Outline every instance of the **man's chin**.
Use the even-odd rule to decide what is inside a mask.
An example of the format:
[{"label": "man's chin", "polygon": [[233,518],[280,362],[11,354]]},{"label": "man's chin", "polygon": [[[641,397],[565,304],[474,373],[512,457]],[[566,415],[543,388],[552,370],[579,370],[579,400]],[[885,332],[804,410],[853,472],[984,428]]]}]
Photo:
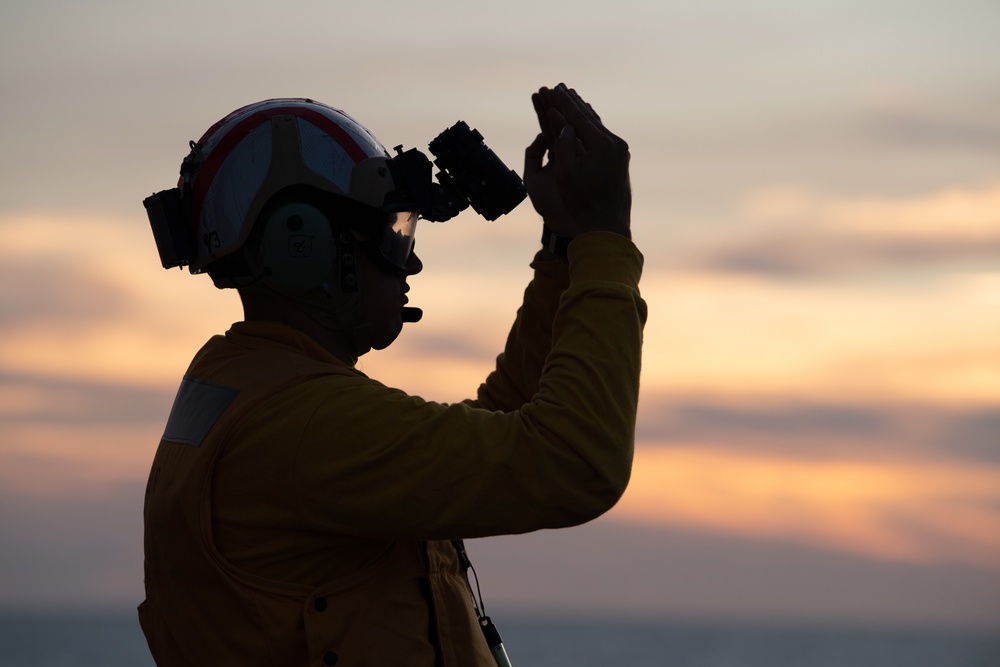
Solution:
[{"label": "man's chin", "polygon": [[373,337],[371,347],[375,350],[383,350],[390,346],[399,336],[403,327],[402,319],[397,320]]}]

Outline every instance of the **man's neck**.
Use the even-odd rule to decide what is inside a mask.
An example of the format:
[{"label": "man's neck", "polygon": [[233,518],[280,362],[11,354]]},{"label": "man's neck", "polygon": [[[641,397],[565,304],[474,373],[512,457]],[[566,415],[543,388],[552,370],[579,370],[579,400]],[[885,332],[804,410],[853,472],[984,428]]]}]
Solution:
[{"label": "man's neck", "polygon": [[325,326],[302,305],[285,297],[261,291],[247,292],[240,291],[244,309],[244,320],[249,321],[277,321],[294,328],[307,335],[329,352],[348,365],[353,366],[360,355],[369,349],[360,350],[365,341],[356,340],[357,336],[351,334],[356,327]]}]

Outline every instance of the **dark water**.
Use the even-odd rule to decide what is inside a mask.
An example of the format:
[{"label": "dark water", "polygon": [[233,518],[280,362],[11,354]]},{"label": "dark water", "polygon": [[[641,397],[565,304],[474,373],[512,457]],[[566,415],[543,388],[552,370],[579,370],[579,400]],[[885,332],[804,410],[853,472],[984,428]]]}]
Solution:
[{"label": "dark water", "polygon": [[[496,619],[514,667],[666,666],[675,667],[1000,667],[1000,632],[919,631],[816,628],[768,625],[758,627],[736,624],[537,617],[533,618],[506,613]],[[0,666],[5,667],[149,667],[153,666],[133,612],[97,612],[53,613],[0,611]]]},{"label": "dark water", "polygon": [[0,615],[0,666],[9,667],[152,667],[154,663],[149,656],[136,616],[130,612],[24,612],[2,611]]},{"label": "dark water", "polygon": [[562,621],[550,619],[543,622],[529,623],[505,620],[502,628],[505,644],[514,667],[571,666],[581,667],[619,665],[634,667],[670,666],[676,667],[1000,667],[1000,630],[993,633],[972,633],[802,627],[770,625],[766,626],[713,622],[594,620],[573,619]]}]

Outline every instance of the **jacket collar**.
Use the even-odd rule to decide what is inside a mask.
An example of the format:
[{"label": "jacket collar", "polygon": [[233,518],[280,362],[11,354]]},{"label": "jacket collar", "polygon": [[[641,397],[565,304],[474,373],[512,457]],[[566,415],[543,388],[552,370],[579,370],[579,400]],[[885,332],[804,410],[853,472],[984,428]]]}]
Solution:
[{"label": "jacket collar", "polygon": [[225,335],[230,342],[241,347],[256,350],[293,350],[318,361],[332,364],[355,371],[354,364],[356,360],[348,364],[328,351],[311,337],[295,328],[282,322],[270,320],[255,320],[235,322]]}]

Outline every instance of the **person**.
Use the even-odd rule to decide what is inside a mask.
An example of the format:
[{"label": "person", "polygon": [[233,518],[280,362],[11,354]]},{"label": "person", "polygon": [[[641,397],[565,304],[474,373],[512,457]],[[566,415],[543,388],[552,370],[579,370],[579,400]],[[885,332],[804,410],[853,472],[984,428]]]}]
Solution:
[{"label": "person", "polygon": [[345,113],[310,100],[273,99],[240,109],[213,126],[192,148],[178,189],[199,244],[190,261],[192,273],[209,272],[217,286],[238,289],[246,318],[206,343],[184,375],[151,468],[145,499],[145,596],[138,618],[157,665],[493,665],[495,659],[467,574],[470,565],[461,540],[578,525],[601,515],[618,502],[631,472],[645,307],[637,287],[643,258],[631,240],[628,147],[575,91],[562,84],[531,95],[541,131],[525,151],[524,186],[542,222],[545,245],[532,259],[533,272],[504,348],[475,397],[453,405],[433,402],[380,383],[354,368],[359,356],[386,347],[420,314],[407,305],[408,280],[424,268],[413,250],[416,206],[399,192],[398,171],[377,139]]}]

